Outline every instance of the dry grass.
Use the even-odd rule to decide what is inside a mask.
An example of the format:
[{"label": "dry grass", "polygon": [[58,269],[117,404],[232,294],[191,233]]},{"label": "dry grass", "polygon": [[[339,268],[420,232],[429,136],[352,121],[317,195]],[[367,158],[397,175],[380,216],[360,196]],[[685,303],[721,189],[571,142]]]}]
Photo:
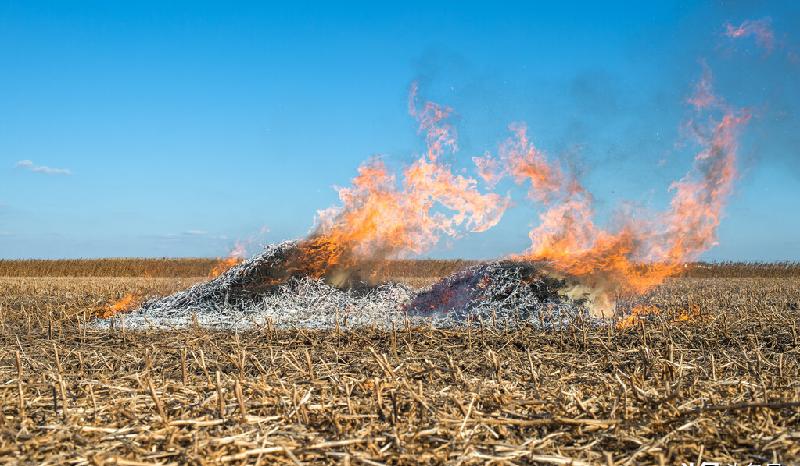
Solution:
[{"label": "dry grass", "polygon": [[[158,259],[147,258],[119,259],[69,259],[47,260],[32,259],[18,260],[0,260],[0,277],[125,277],[178,278],[208,277],[214,268],[222,265],[222,260],[207,258]],[[378,274],[373,278],[379,281],[391,279],[403,281],[414,285],[425,284],[461,269],[477,263],[476,261],[456,260],[426,260],[393,260],[377,264]]]},{"label": "dry grass", "polygon": [[[0,277],[156,277],[171,278],[206,277],[221,260],[212,258],[182,258],[178,259],[160,258],[117,258],[115,259],[68,259],[46,260],[37,259],[7,260],[0,259]],[[726,262],[713,264],[703,263],[688,264],[679,276],[695,278],[775,278],[792,276],[800,278],[800,263],[791,262],[775,263],[747,263]],[[387,279],[427,280],[440,278],[461,269],[479,263],[473,260],[449,260],[424,259],[420,260],[391,260],[380,264],[377,280]]]},{"label": "dry grass", "polygon": [[[448,331],[414,328],[325,331],[261,329],[237,335],[196,329],[180,332],[132,332],[119,325],[112,331],[95,330],[85,324],[94,309],[127,293],[162,294],[184,287],[194,279],[112,278],[2,278],[0,287],[0,462],[100,464],[191,463],[271,464],[275,463],[408,464],[428,463],[611,464],[671,464],[701,460],[790,463],[800,457],[800,278],[790,275],[780,278],[684,278],[673,280],[653,297],[665,313],[622,331],[579,324],[559,333],[490,327]],[[686,306],[698,307],[701,314],[686,322],[674,322]]]},{"label": "dry grass", "polygon": [[775,278],[800,277],[800,263],[794,262],[760,263],[734,262],[723,262],[721,263],[696,263],[687,265],[681,276],[695,278]]},{"label": "dry grass", "polygon": [[0,260],[0,277],[171,277],[206,277],[219,261],[218,259],[204,258],[164,259],[150,258],[122,258],[118,259],[67,259],[49,260],[35,259],[13,260]]}]

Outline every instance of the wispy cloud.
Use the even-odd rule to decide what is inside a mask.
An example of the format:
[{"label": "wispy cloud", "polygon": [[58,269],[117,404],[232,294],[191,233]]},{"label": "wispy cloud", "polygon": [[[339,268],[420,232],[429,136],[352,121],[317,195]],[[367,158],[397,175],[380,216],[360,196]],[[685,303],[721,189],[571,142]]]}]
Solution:
[{"label": "wispy cloud", "polygon": [[224,241],[230,238],[226,235],[221,235],[213,234],[207,231],[198,229],[191,229],[176,233],[152,234],[144,235],[144,237],[155,238],[162,240],[169,240],[173,241],[184,240],[188,240],[191,238],[195,238],[199,240]]},{"label": "wispy cloud", "polygon": [[210,232],[204,230],[194,229],[184,231],[179,235],[174,235],[177,237],[186,237],[205,238],[209,240],[220,241],[226,241],[230,239],[228,235],[222,234],[214,234]]},{"label": "wispy cloud", "polygon": [[36,165],[33,161],[29,160],[21,160],[16,163],[16,168],[28,170],[35,173],[39,173],[49,175],[70,175],[72,174],[71,170],[64,168],[55,168],[42,165]]},{"label": "wispy cloud", "polygon": [[8,237],[13,235],[13,233],[8,231],[0,231],[0,237]]}]

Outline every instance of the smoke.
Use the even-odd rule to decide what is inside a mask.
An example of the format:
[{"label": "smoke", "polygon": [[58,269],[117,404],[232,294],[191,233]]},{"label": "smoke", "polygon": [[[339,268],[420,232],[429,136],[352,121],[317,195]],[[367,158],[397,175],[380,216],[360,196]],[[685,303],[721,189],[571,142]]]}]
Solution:
[{"label": "smoke", "polygon": [[[798,110],[800,103],[800,93],[796,84],[800,77],[800,63],[797,38],[791,35],[799,26],[796,14],[783,14],[774,21],[769,17],[755,20],[747,19],[738,24],[724,23],[722,36],[731,48],[723,55],[724,61],[720,64],[727,82],[726,93],[735,93],[749,100],[748,104],[753,110],[754,121],[747,153],[743,163],[746,170],[754,170],[759,167],[780,167],[780,169],[796,176],[800,175],[800,154],[797,149],[800,144]],[[765,53],[759,57],[754,57],[744,48],[734,48],[733,44],[747,44],[749,40]]]}]

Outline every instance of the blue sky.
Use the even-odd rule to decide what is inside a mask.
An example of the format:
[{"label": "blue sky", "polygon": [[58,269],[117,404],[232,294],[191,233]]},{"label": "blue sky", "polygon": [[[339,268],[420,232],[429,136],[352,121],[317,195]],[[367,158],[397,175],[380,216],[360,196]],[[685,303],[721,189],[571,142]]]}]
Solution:
[{"label": "blue sky", "polygon": [[[595,196],[600,224],[625,200],[657,210],[667,205],[669,183],[690,169],[692,153],[682,149],[680,126],[688,111],[685,100],[701,72],[700,59],[713,68],[717,92],[733,105],[751,108],[755,116],[742,135],[741,174],[719,230],[719,244],[702,257],[712,260],[800,260],[800,120],[797,113],[800,103],[800,7],[788,2],[642,2],[634,8],[630,3],[581,2],[559,5],[521,3],[407,2],[392,6],[372,2],[339,4],[307,2],[279,5],[263,2],[0,2],[0,9],[0,257],[222,256],[240,239],[253,245],[301,236],[310,230],[316,210],[336,203],[335,186],[346,186],[361,162],[378,153],[399,170],[424,148],[405,104],[410,83],[419,82],[421,97],[454,107],[460,150],[452,165],[467,168],[471,157],[496,148],[511,121],[527,121],[532,141],[552,157],[571,161]],[[499,191],[512,194],[516,202],[494,230],[443,242],[427,255],[438,257],[493,257],[524,250],[538,211],[516,187],[501,184]],[[769,18],[777,40],[773,51],[766,51],[751,38],[724,38],[724,23]]]}]

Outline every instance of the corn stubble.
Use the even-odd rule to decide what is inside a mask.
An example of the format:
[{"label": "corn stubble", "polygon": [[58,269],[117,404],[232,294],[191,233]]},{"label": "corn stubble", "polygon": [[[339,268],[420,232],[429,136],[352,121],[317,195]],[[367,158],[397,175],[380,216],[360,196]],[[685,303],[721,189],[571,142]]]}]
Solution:
[{"label": "corn stubble", "polygon": [[[790,462],[800,456],[800,278],[789,270],[781,276],[754,266],[748,278],[747,265],[727,265],[716,279],[712,269],[702,269],[703,278],[675,278],[656,291],[651,302],[662,311],[623,329],[575,324],[561,331],[542,331],[527,327],[510,329],[484,322],[469,329],[396,328],[389,330],[349,328],[346,321],[329,330],[281,330],[269,325],[239,335],[196,328],[181,332],[126,330],[123,313],[109,331],[87,325],[97,310],[127,294],[166,294],[186,287],[199,278],[0,278],[0,462],[99,464],[292,464],[307,463],[370,464],[466,463],[575,464],[675,464],[680,461]],[[700,310],[684,320],[679,314],[689,307]]]}]

